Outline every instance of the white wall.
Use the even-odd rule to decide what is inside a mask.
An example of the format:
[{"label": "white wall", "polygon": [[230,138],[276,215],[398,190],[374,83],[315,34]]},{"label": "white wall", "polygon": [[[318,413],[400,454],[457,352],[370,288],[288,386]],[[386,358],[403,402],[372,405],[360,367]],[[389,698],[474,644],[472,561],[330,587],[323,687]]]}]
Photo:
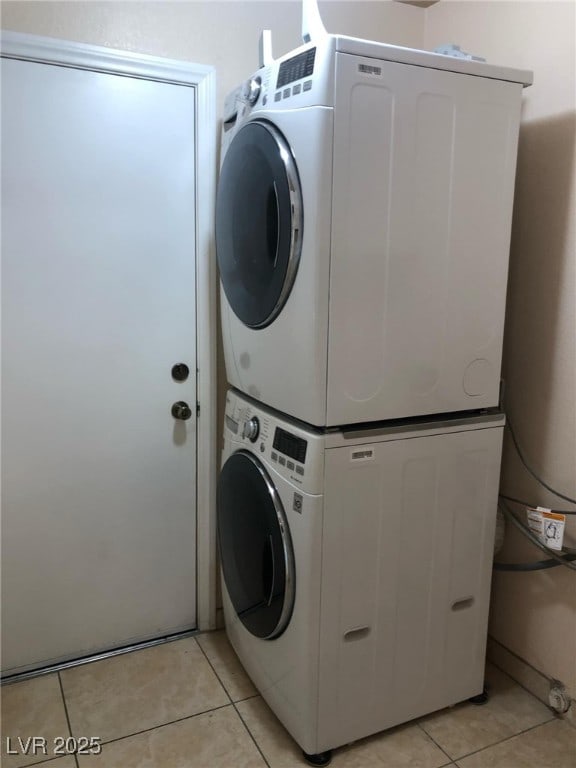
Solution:
[{"label": "white wall", "polygon": [[[503,371],[506,382],[506,406],[529,461],[551,485],[576,499],[576,121],[576,6],[571,2],[446,2],[441,2],[427,10],[424,44],[428,49],[446,41],[460,43],[463,48],[486,57],[490,61],[534,70],[534,85],[525,91],[516,188]],[[576,574],[563,567],[531,574],[497,573],[493,587],[491,633],[497,640],[545,674],[562,680],[576,697]],[[561,509],[576,508],[547,493],[526,475],[507,439],[502,476],[502,490],[520,498]],[[546,557],[511,530],[500,559],[521,561]],[[572,546],[576,543],[576,519],[571,518],[569,527]]]},{"label": "white wall", "polygon": [[[258,66],[258,43],[261,30],[269,27],[273,32],[273,49],[276,56],[301,44],[301,2],[268,0],[247,2],[243,0],[188,2],[17,2],[2,2],[2,29],[56,37],[216,66],[217,71],[218,103],[222,104],[225,94],[249,76]],[[395,2],[358,2],[353,0],[320,3],[321,14],[328,31],[353,35],[413,47],[421,47],[424,28],[424,10]]]}]

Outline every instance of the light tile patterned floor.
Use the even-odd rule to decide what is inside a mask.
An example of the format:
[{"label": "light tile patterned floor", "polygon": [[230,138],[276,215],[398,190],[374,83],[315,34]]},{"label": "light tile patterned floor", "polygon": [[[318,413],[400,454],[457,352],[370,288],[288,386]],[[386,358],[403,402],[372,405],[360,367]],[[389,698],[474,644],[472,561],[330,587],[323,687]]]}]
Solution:
[{"label": "light tile patterned floor", "polygon": [[[257,693],[221,631],[185,639],[2,687],[2,767],[21,768],[32,765],[53,768],[266,768],[301,768],[305,765],[299,749]],[[498,669],[489,666],[487,676],[491,697],[486,706],[460,705],[334,751],[333,768],[529,768],[576,768],[576,729],[554,716],[552,712]],[[53,748],[55,736],[99,736],[103,743],[102,755],[57,757],[51,753],[34,757],[20,753],[17,739],[42,735]],[[21,754],[7,754],[7,736],[12,750]]]}]

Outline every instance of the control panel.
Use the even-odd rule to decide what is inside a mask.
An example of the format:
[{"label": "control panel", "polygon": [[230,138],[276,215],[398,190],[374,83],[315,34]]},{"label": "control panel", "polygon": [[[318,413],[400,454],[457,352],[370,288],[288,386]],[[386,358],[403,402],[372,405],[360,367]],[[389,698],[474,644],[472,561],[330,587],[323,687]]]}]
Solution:
[{"label": "control panel", "polygon": [[286,466],[289,471],[293,471],[298,475],[304,475],[304,467],[306,458],[307,444],[306,440],[291,433],[277,426],[275,429],[273,443],[273,450],[271,454],[271,460],[278,463],[281,466]]},{"label": "control panel", "polygon": [[281,63],[279,68],[274,97],[275,102],[312,90],[312,77],[314,70],[314,65],[316,52],[316,48],[311,48]]},{"label": "control panel", "polygon": [[312,48],[291,58],[281,63],[278,74],[276,89],[282,88],[298,80],[311,77],[313,73],[316,50],[316,48]]},{"label": "control panel", "polygon": [[326,57],[321,58],[317,51],[317,47],[311,47],[283,61],[269,63],[256,72],[241,85],[227,96],[225,103],[223,127],[225,133],[232,128],[239,128],[244,121],[248,119],[253,110],[265,108],[271,102],[276,104],[290,98],[300,96],[295,105],[309,105],[313,82],[313,76],[320,77],[320,70],[326,69],[325,62]]},{"label": "control panel", "polygon": [[256,414],[249,404],[230,394],[226,406],[225,423],[226,430],[239,447],[243,445],[251,450],[255,451],[274,466],[278,472],[300,484],[307,478],[306,463],[308,449],[308,439],[278,424],[275,419],[261,410]]},{"label": "control panel", "polygon": [[273,442],[273,448],[283,454],[301,463],[305,463],[307,445],[307,441],[290,433],[280,427],[276,427]]}]

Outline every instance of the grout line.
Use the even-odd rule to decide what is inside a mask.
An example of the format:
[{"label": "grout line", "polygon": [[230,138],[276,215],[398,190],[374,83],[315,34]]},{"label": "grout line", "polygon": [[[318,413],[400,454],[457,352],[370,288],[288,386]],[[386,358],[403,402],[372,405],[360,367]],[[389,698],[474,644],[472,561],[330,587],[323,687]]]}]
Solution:
[{"label": "grout line", "polygon": [[[73,736],[68,708],[61,678],[60,672],[57,672],[57,676],[60,690],[67,723],[69,731],[70,737],[74,737]],[[74,753],[73,755],[76,768],[79,768],[78,759],[77,755]]]},{"label": "grout line", "polygon": [[470,756],[487,750],[525,734],[551,722],[557,719],[554,716],[545,721],[529,727],[505,738],[468,753],[461,755],[457,758],[453,758],[456,760],[461,760]]},{"label": "grout line", "polygon": [[[57,672],[58,680],[58,684],[60,687],[60,694],[62,697],[62,703],[64,706],[64,713],[66,716],[66,722],[68,725],[68,732],[72,738],[74,735],[72,732],[72,726],[70,722],[70,715],[68,711],[68,705],[66,702],[66,697],[64,693],[64,687],[62,684],[62,679],[60,676],[60,672]],[[76,768],[78,768],[78,757],[74,753],[74,761],[76,764]]]},{"label": "grout line", "polygon": [[52,757],[48,757],[48,759],[21,766],[18,768],[43,768],[41,767],[50,763],[50,762],[54,762],[58,760],[65,759],[66,757],[70,757],[75,756],[69,753],[64,755],[57,755]]},{"label": "grout line", "polygon": [[56,673],[58,681],[64,709],[67,723],[69,731],[69,735],[72,737],[73,736],[68,709],[61,679],[59,671],[58,673]]},{"label": "grout line", "polygon": [[205,658],[229,700],[230,704],[234,703],[230,694],[221,679],[211,661],[207,654],[204,650],[201,644],[196,640],[196,643],[200,649],[201,653]]},{"label": "grout line", "polygon": [[123,740],[168,726],[175,724],[216,711],[229,707],[231,704],[226,704],[199,712],[192,715],[187,715],[183,717],[179,718],[147,728],[121,736],[106,741],[102,741],[101,743],[103,747]]},{"label": "grout line", "polygon": [[[568,713],[561,714],[554,711],[546,700],[539,697],[536,693],[515,677],[506,668],[487,656],[487,664],[489,664],[506,676],[516,685],[527,693],[537,701],[551,713],[553,719],[558,719],[566,723],[576,729],[576,717],[572,716],[567,716]],[[504,646],[492,637],[491,641],[499,646],[507,653],[526,666],[534,673],[541,677],[543,681],[552,682],[545,675],[505,646]],[[571,700],[576,706],[576,699]]]},{"label": "grout line", "polygon": [[[209,657],[202,647],[202,646],[198,641],[198,644],[214,673],[218,679],[220,683],[226,692],[232,704],[236,704],[240,702],[246,701],[261,696],[257,690],[255,693],[240,699],[233,699],[231,694],[228,691],[223,681],[211,661]],[[240,661],[238,659],[238,663],[242,666]]]},{"label": "grout line", "polygon": [[421,730],[427,738],[443,752],[448,758],[450,762],[446,765],[452,765],[454,758],[437,742],[435,740],[424,728],[418,721],[416,724]]},{"label": "grout line", "polygon": [[[232,699],[216,672],[213,666],[199,643],[197,643],[202,653],[205,657],[223,689],[229,701],[228,703],[179,718],[153,726],[121,736],[101,742],[102,746],[111,744],[167,726],[171,725],[231,706],[234,706]],[[70,734],[72,737],[72,731],[62,683],[59,671],[57,674],[67,722]],[[76,754],[73,755],[76,763],[76,768],[79,768]],[[50,762],[61,757],[59,755],[49,759]],[[26,765],[21,768],[29,768]],[[269,764],[265,761],[267,766]]]},{"label": "grout line", "polygon": [[[493,660],[491,659],[487,659],[488,662],[511,680],[517,685],[529,694],[544,706],[552,711],[548,704],[544,700],[539,698],[535,693],[528,688],[521,682],[514,677],[505,669]],[[540,672],[526,663],[529,668],[541,676],[546,679]],[[509,653],[513,653],[506,649]]]},{"label": "grout line", "polygon": [[[21,766],[21,768],[34,768],[35,765],[42,766],[46,763],[51,763],[62,758],[70,757],[74,758],[74,764],[79,768],[78,763],[78,758],[75,753],[70,753],[70,752],[64,755],[53,755],[46,760],[36,761],[36,762]],[[70,717],[68,714],[68,708],[66,705],[66,698],[64,695],[64,690],[62,687],[62,680],[60,680],[60,674],[58,671],[56,674],[58,678],[58,685],[60,689],[60,694],[62,697],[62,704],[64,708],[64,713],[66,716],[66,723],[68,727],[68,733],[71,738],[75,738],[72,735],[72,729],[70,725]]]},{"label": "grout line", "polygon": [[[443,753],[447,755],[454,765],[457,765],[456,761],[490,748],[523,734],[540,726],[557,719],[550,709],[550,717],[542,722],[492,743],[472,752],[461,755],[456,758],[452,758],[440,744],[428,733],[420,722],[416,723],[421,729]],[[490,659],[486,659],[488,663],[495,667],[514,683],[531,695],[537,701],[545,706],[541,700],[534,694],[519,683],[506,671],[502,669]],[[460,706],[467,703],[464,701],[455,706]]]},{"label": "grout line", "polygon": [[234,709],[263,759],[267,767],[270,768],[270,764],[268,762],[256,740],[244,720],[236,705],[241,701],[246,701],[259,696],[258,693],[253,696],[242,699],[237,702],[233,701],[231,696],[221,679],[207,654],[200,643],[196,641],[207,661],[229,698]]},{"label": "grout line", "polygon": [[[246,723],[241,713],[238,709],[235,702],[233,706],[237,714],[261,756],[264,761],[265,765],[269,768],[271,768],[270,763],[269,763],[255,737]],[[244,701],[249,700],[245,699]]]},{"label": "grout line", "polygon": [[[492,636],[488,634],[488,642],[498,646],[504,653],[512,657],[523,666],[527,667],[532,672],[539,676],[545,684],[550,684],[551,679],[541,671],[535,667],[529,662],[523,658]],[[503,671],[521,685],[510,673],[495,662],[492,657],[487,655],[487,661]],[[529,691],[537,698],[536,694]]]}]

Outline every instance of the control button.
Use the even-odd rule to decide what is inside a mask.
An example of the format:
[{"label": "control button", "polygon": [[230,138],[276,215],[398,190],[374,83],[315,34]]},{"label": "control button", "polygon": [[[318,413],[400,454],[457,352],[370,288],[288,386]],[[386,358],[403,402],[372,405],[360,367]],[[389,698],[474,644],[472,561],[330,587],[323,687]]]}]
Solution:
[{"label": "control button", "polygon": [[289,88],[285,88],[283,91],[283,98],[285,99],[291,96],[291,89]]},{"label": "control button", "polygon": [[277,453],[273,452],[271,454],[271,460],[275,462],[278,460],[278,456]]},{"label": "control button", "polygon": [[301,91],[301,84],[296,84],[298,85],[294,85],[292,89],[292,94],[294,95],[298,95]]},{"label": "control button", "polygon": [[245,422],[242,436],[249,439],[253,443],[257,440],[260,430],[259,419],[255,416]]},{"label": "control button", "polygon": [[265,445],[262,441],[260,444],[260,450],[263,454],[265,450]]},{"label": "control button", "polygon": [[313,81],[309,80],[303,83],[303,91],[308,91],[312,89],[312,82]]},{"label": "control button", "polygon": [[304,467],[300,466],[296,466],[296,474],[302,475],[303,477],[304,473]]},{"label": "control button", "polygon": [[294,466],[295,466],[293,462],[292,461],[288,461],[286,467],[290,470],[294,470]]},{"label": "control button", "polygon": [[279,456],[278,461],[280,465],[285,466],[286,464],[286,460],[283,456]]},{"label": "control button", "polygon": [[275,102],[279,102],[281,100],[282,96],[282,95],[281,91],[277,91],[275,94],[274,99]]}]

